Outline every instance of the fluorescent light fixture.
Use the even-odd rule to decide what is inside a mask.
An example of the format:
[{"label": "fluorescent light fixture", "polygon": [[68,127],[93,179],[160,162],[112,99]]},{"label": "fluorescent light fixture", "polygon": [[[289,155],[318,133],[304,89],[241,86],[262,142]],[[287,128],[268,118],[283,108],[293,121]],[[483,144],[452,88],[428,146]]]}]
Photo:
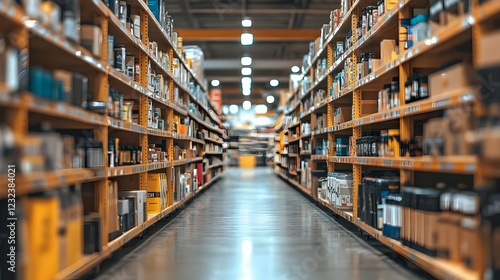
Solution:
[{"label": "fluorescent light fixture", "polygon": [[251,27],[252,25],[252,20],[248,18],[243,18],[245,19],[242,19],[241,23],[243,27]]},{"label": "fluorescent light fixture", "polygon": [[241,34],[241,45],[252,45],[253,43],[253,34],[246,32]]},{"label": "fluorescent light fixture", "polygon": [[301,75],[299,74],[294,74],[290,75],[291,80],[295,82],[299,82],[301,79]]},{"label": "fluorescent light fixture", "polygon": [[252,105],[253,104],[249,101],[247,100],[243,102],[242,106],[244,110],[250,110]]},{"label": "fluorescent light fixture", "polygon": [[216,87],[220,85],[220,81],[216,79],[215,79],[211,81],[211,85],[214,87]]},{"label": "fluorescent light fixture", "polygon": [[241,57],[241,65],[246,66],[248,66],[252,64],[252,58],[248,56],[243,56],[245,57]]},{"label": "fluorescent light fixture", "polygon": [[222,105],[222,110],[223,114],[228,114],[229,112],[229,107],[225,105],[223,107]]},{"label": "fluorescent light fixture", "polygon": [[266,102],[270,104],[274,103],[275,99],[275,97],[271,95],[270,95],[266,97]]},{"label": "fluorescent light fixture", "polygon": [[251,93],[251,89],[249,88],[243,88],[242,90],[242,94],[245,96],[249,96]]},{"label": "fluorescent light fixture", "polygon": [[255,106],[255,112],[258,114],[263,114],[267,113],[268,109],[267,105],[262,104]]},{"label": "fluorescent light fixture", "polygon": [[251,78],[249,77],[244,77],[241,79],[242,87],[245,88],[250,88],[251,86]]},{"label": "fluorescent light fixture", "polygon": [[239,109],[238,105],[233,104],[229,106],[229,112],[232,114],[237,114]]},{"label": "fluorescent light fixture", "polygon": [[292,65],[291,70],[293,73],[298,73],[300,71],[300,67],[298,66],[293,66]]},{"label": "fluorescent light fixture", "polygon": [[249,67],[243,67],[241,70],[241,74],[245,76],[251,75],[252,73],[252,69]]},{"label": "fluorescent light fixture", "polygon": [[275,87],[279,85],[279,81],[277,79],[274,79],[270,80],[270,85],[273,87]]}]

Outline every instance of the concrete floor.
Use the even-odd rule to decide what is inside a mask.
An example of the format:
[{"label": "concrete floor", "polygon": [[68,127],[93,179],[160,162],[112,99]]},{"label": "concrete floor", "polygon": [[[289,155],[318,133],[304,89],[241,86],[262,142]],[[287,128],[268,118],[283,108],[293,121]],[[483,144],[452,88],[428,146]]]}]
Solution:
[{"label": "concrete floor", "polygon": [[295,190],[277,177],[271,169],[267,168],[245,169],[229,169],[221,180],[194,201],[166,226],[137,248],[101,274],[98,279],[174,279],[178,280],[199,279],[230,280],[279,279],[364,279],[369,280],[382,279],[386,280],[421,279],[338,224],[336,220],[315,206]]}]

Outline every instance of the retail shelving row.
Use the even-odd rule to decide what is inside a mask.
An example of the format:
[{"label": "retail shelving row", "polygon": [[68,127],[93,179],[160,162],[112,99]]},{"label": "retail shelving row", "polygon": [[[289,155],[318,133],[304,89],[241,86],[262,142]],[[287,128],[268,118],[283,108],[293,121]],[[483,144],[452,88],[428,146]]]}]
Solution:
[{"label": "retail shelving row", "polygon": [[[355,224],[362,230],[440,279],[483,279],[499,273],[492,264],[494,258],[489,246],[500,248],[485,225],[491,225],[499,212],[484,214],[483,208],[498,203],[498,165],[500,161],[493,143],[500,138],[495,116],[497,100],[493,97],[498,87],[491,78],[499,71],[500,59],[493,47],[500,39],[497,22],[500,18],[500,0],[437,2],[437,6],[429,7],[434,1],[409,0],[372,2],[361,0],[342,2],[343,7],[331,12],[330,25],[323,25],[322,37],[311,43],[299,81],[291,81],[290,93],[285,96],[285,117],[276,127],[276,140],[275,169],[278,175],[339,215]],[[440,228],[440,235],[461,234],[453,246],[438,244],[455,252],[482,238],[484,242],[475,243],[476,254],[448,255],[428,248],[429,243],[406,236],[389,236],[391,231],[386,231],[385,212],[377,214],[384,219],[384,225],[366,219],[367,195],[376,195],[375,207],[388,207],[393,203],[411,212],[425,206],[402,206],[409,198],[404,196],[414,188],[440,196],[452,191],[468,196],[474,201],[474,212],[459,216],[465,221],[475,220],[475,227],[460,226],[452,230]],[[411,226],[415,220],[404,215],[396,226],[397,230],[418,231]],[[393,194],[400,200],[385,203],[387,194]],[[437,212],[457,214],[460,210],[449,208]],[[382,185],[371,185],[371,180],[379,180]],[[385,192],[388,183],[388,193],[379,194],[377,187]],[[440,220],[446,220],[445,214],[439,214]]]},{"label": "retail shelving row", "polygon": [[[84,1],[71,0],[73,6],[37,8],[31,4],[25,8],[13,1],[0,1],[0,43],[3,47],[0,62],[9,71],[21,66],[18,77],[5,76],[5,71],[0,71],[0,105],[2,113],[0,124],[0,165],[10,166],[16,172],[14,180],[6,169],[0,176],[7,185],[0,194],[0,198],[10,198],[14,185],[16,197],[23,202],[20,207],[47,214],[44,219],[58,218],[59,208],[44,209],[38,198],[42,197],[54,205],[71,197],[80,210],[74,215],[82,234],[62,238],[82,247],[72,247],[72,255],[62,263],[50,251],[21,256],[27,260],[38,260],[25,263],[22,279],[63,279],[78,278],[96,266],[120,247],[160,219],[181,206],[196,193],[220,177],[226,166],[216,162],[215,158],[224,160],[225,151],[204,153],[215,145],[221,146],[226,135],[212,104],[206,95],[207,85],[194,58],[188,58],[188,52],[170,24],[160,23],[146,2],[141,0],[118,1],[119,8],[100,0]],[[30,239],[35,232],[67,232],[60,228],[40,228],[60,225],[59,221],[41,224],[32,219],[22,219],[26,224],[21,237]],[[144,217],[139,214],[139,199],[126,212],[118,213],[119,205],[123,206],[130,195],[144,196]],[[74,8],[64,22],[54,13],[46,13],[54,8],[62,9]],[[135,222],[119,223],[119,215],[136,215]],[[55,235],[56,244],[48,246],[59,250],[68,245]],[[41,1],[40,5],[59,5],[54,2]],[[71,23],[82,28],[61,28]],[[191,182],[184,188],[180,185],[186,181]],[[20,62],[13,68],[11,64],[14,60]],[[97,236],[89,236],[87,232],[95,232]],[[23,252],[35,252],[29,248]],[[202,172],[207,167],[211,172]]]}]

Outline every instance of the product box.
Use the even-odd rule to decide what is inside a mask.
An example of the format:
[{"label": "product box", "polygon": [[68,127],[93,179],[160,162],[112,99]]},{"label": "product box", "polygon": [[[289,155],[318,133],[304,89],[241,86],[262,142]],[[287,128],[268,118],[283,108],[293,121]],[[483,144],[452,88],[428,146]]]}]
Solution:
[{"label": "product box", "polygon": [[479,218],[473,217],[465,217],[460,220],[460,224],[459,237],[460,241],[459,252],[460,260],[463,264],[463,265],[472,270],[476,270],[480,268],[480,254],[481,250],[477,249],[481,247],[481,242],[480,223]]},{"label": "product box", "polygon": [[361,116],[364,116],[376,113],[378,112],[378,101],[376,100],[362,100],[361,103]]},{"label": "product box", "polygon": [[147,220],[147,192],[144,190],[136,190],[134,191],[122,191],[118,192],[118,197],[131,197],[129,196],[135,197],[136,204],[137,220],[137,225],[139,225],[143,223]]},{"label": "product box", "polygon": [[386,13],[391,10],[394,6],[398,4],[398,1],[396,0],[384,0],[385,13]]},{"label": "product box", "polygon": [[396,43],[395,40],[385,39],[380,42],[380,46],[381,62],[382,65],[386,65],[392,61],[392,53],[395,52],[396,47]]},{"label": "product box", "polygon": [[482,67],[489,66],[500,65],[500,52],[496,48],[500,43],[500,31],[496,30],[495,31],[483,34],[479,37],[478,62],[478,66]]},{"label": "product box", "polygon": [[96,57],[100,58],[102,55],[102,32],[100,27],[96,25],[89,25],[81,24],[80,29],[81,45],[88,50],[93,53]]},{"label": "product box", "polygon": [[339,112],[338,117],[338,122],[339,124],[342,123],[352,120],[352,107],[340,107],[338,108]]},{"label": "product box", "polygon": [[476,82],[474,70],[470,64],[462,63],[458,63],[445,68],[434,73],[429,76],[429,96],[432,97],[438,96],[442,94],[469,87],[474,86]]},{"label": "product box", "polygon": [[163,207],[161,199],[162,195],[162,187],[163,187],[161,179],[160,173],[148,173],[147,186],[148,187],[147,192],[147,212],[156,214],[161,212]]},{"label": "product box", "polygon": [[25,232],[28,243],[26,248],[30,261],[26,268],[26,279],[53,279],[59,270],[59,255],[58,226],[60,214],[60,199],[52,192],[47,192],[39,197],[30,197],[24,206],[26,206],[27,232]]}]

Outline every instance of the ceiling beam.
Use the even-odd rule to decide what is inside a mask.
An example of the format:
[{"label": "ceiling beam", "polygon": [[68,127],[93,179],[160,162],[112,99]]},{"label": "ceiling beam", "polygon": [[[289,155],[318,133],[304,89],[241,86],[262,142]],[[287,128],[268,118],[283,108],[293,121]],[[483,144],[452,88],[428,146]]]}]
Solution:
[{"label": "ceiling beam", "polygon": [[[268,70],[283,69],[290,70],[293,65],[302,66],[302,59],[266,59],[268,60],[260,59],[254,59],[250,67],[254,70]],[[217,70],[238,69],[242,68],[240,59],[208,59],[204,61],[204,70]]]},{"label": "ceiling beam", "polygon": [[[288,83],[289,81],[289,76],[272,76],[274,77],[268,76],[250,76],[252,79],[252,83],[259,82],[263,82],[267,83],[272,79],[276,79],[280,81],[280,83]],[[206,79],[209,80],[216,79],[222,82],[229,82],[240,83],[241,81],[241,76],[207,76]]]},{"label": "ceiling beam", "polygon": [[[297,13],[308,14],[329,15],[329,9],[246,9],[246,15],[257,14],[290,14]],[[221,12],[219,9],[190,9],[192,14],[217,14]],[[241,14],[242,10],[240,9],[224,9],[222,13],[231,14]],[[174,14],[178,13],[182,13],[183,11],[179,9],[170,9],[168,13]]]},{"label": "ceiling beam", "polygon": [[[315,29],[250,29],[250,31],[254,37],[254,41],[312,41],[320,36],[320,28]],[[185,41],[239,41],[243,30],[238,28],[239,29],[175,29]]]},{"label": "ceiling beam", "polygon": [[266,100],[263,98],[232,98],[230,99],[222,99],[222,104],[226,105],[235,104],[242,104],[244,100],[249,100],[253,103],[251,104],[267,104]]}]

